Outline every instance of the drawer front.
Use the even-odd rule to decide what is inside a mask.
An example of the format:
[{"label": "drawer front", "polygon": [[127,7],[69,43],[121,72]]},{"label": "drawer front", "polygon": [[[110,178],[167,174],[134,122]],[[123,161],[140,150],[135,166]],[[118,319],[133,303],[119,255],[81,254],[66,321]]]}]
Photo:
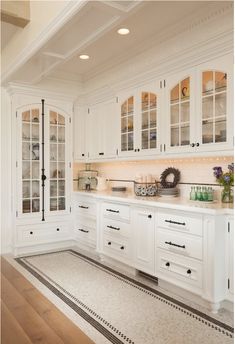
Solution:
[{"label": "drawer front", "polygon": [[90,246],[95,247],[96,245],[96,230],[83,224],[78,224],[75,229],[74,231],[75,235],[75,239],[80,242],[84,243]]},{"label": "drawer front", "polygon": [[115,237],[104,236],[103,243],[103,250],[106,254],[111,256],[112,257],[122,258],[129,257],[130,255],[130,250],[128,241],[114,238]]},{"label": "drawer front", "polygon": [[91,201],[87,201],[86,199],[78,199],[74,200],[74,209],[75,213],[78,213],[85,216],[87,215],[96,216],[96,203]]},{"label": "drawer front", "polygon": [[75,228],[76,230],[77,226],[81,225],[95,229],[96,229],[96,219],[92,217],[89,216],[89,217],[78,214],[76,214],[75,217]]},{"label": "drawer front", "polygon": [[37,224],[29,226],[18,226],[17,229],[17,241],[21,244],[26,243],[30,244],[31,243],[33,244],[50,242],[65,239],[70,239],[70,233],[68,224],[64,224],[47,224],[45,225]]},{"label": "drawer front", "polygon": [[127,221],[131,220],[130,219],[130,208],[129,206],[115,203],[103,203],[102,208],[103,212],[102,210],[104,216],[110,218],[117,219]]},{"label": "drawer front", "polygon": [[171,211],[173,212],[159,212],[157,216],[157,221],[158,227],[167,228],[169,229],[183,232],[188,233],[199,236],[202,236],[203,232],[203,227],[202,216],[198,215],[196,216],[192,214],[181,214]]},{"label": "drawer front", "polygon": [[156,252],[157,262],[156,260],[157,273],[155,274],[161,273],[161,277],[165,276],[167,280],[174,284],[180,284],[176,282],[180,282],[187,285],[191,285],[195,287],[202,288],[202,264],[189,258],[183,257],[157,249]]},{"label": "drawer front", "polygon": [[109,234],[107,235],[112,234],[117,236],[121,235],[119,236],[129,237],[130,235],[130,224],[124,222],[118,221],[112,219],[104,218],[103,221],[103,229],[104,233]]},{"label": "drawer front", "polygon": [[178,232],[171,231],[166,229],[159,229],[157,233],[157,246],[161,248],[172,252],[175,253],[194,258],[201,260],[203,256],[203,252],[202,248],[203,246],[201,237],[199,237]]}]

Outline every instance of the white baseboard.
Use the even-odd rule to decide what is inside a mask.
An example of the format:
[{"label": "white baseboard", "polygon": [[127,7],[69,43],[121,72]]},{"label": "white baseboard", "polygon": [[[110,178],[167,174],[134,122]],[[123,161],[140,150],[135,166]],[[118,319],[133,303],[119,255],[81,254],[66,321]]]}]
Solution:
[{"label": "white baseboard", "polygon": [[45,253],[63,249],[70,248],[73,246],[74,246],[74,240],[68,240],[64,241],[51,243],[47,243],[38,245],[27,246],[21,247],[15,247],[13,253],[15,257],[21,256],[34,254],[41,253]]}]

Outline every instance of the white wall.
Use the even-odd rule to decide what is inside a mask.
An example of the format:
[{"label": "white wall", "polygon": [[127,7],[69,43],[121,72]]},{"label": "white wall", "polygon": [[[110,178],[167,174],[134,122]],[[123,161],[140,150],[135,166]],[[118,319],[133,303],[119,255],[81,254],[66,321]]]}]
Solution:
[{"label": "white wall", "polygon": [[11,251],[12,247],[12,232],[13,230],[11,204],[12,195],[11,182],[11,107],[10,98],[6,90],[2,88],[1,91],[1,173],[0,171],[1,179],[1,209],[0,213],[1,233],[1,253],[6,253]]}]

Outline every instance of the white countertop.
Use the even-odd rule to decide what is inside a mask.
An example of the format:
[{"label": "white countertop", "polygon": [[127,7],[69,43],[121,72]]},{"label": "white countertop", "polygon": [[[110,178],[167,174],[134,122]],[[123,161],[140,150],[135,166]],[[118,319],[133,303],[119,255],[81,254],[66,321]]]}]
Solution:
[{"label": "white countertop", "polygon": [[181,210],[194,212],[203,214],[220,215],[233,215],[233,204],[225,204],[218,202],[209,203],[209,202],[192,201],[179,197],[171,198],[155,196],[156,197],[144,197],[136,196],[135,194],[126,192],[99,191],[92,190],[90,191],[74,191],[74,195],[89,196],[98,199],[103,199],[107,201],[114,201],[131,204],[148,206],[161,208]]}]

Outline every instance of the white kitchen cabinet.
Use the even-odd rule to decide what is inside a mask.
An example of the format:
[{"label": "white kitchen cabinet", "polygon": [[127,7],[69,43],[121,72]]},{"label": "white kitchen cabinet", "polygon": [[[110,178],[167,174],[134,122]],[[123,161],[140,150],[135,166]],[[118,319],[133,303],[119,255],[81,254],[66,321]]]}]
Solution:
[{"label": "white kitchen cabinet", "polygon": [[234,218],[231,216],[227,218],[227,224],[226,222],[227,228],[227,238],[226,243],[227,261],[227,270],[228,294],[227,296],[228,300],[233,301],[234,295]]},{"label": "white kitchen cabinet", "polygon": [[154,226],[155,216],[154,211],[150,210],[147,208],[137,208],[137,207],[132,210],[132,220],[131,224],[133,229],[134,253],[134,267],[139,270],[140,270],[149,274],[154,274]]},{"label": "white kitchen cabinet", "polygon": [[87,107],[83,105],[76,105],[74,108],[73,132],[73,157],[75,161],[84,161],[86,158],[86,123]]}]

